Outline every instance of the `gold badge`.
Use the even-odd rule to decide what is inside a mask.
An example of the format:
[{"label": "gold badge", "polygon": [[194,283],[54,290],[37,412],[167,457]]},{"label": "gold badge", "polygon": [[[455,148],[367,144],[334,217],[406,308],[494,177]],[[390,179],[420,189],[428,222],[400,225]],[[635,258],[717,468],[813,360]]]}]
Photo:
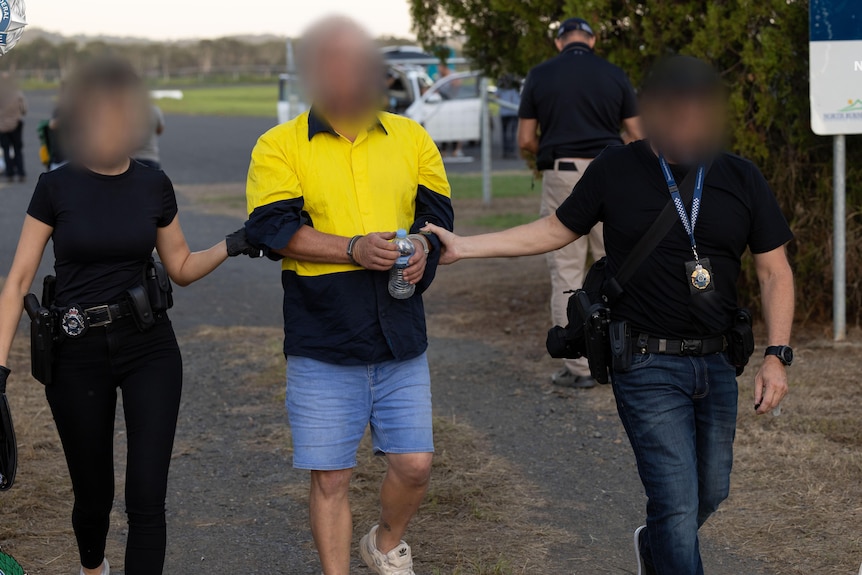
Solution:
[{"label": "gold badge", "polygon": [[692,273],[690,277],[692,286],[699,290],[705,290],[711,285],[711,275],[709,271],[701,265],[697,265]]}]

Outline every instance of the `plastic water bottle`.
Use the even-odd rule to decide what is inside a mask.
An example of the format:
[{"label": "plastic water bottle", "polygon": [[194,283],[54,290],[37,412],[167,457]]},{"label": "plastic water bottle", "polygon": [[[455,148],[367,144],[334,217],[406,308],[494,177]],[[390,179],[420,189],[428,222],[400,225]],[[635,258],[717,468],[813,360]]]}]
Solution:
[{"label": "plastic water bottle", "polygon": [[390,278],[388,288],[390,294],[393,298],[400,299],[407,299],[413,296],[415,292],[415,286],[404,279],[403,274],[404,270],[408,267],[409,260],[415,251],[415,246],[412,241],[407,236],[406,230],[401,229],[396,232],[396,237],[392,242],[399,248],[400,254],[394,265],[390,271]]}]

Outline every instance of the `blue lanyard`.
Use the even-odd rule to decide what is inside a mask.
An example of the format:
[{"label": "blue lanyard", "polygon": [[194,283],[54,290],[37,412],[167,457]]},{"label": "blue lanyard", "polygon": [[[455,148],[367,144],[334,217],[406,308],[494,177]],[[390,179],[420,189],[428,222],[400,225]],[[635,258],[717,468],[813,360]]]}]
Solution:
[{"label": "blue lanyard", "polygon": [[694,233],[700,209],[703,193],[705,174],[705,167],[700,165],[697,172],[690,218],[687,212],[676,182],[667,162],[662,154],[658,154],[661,167],[667,182],[668,188],[682,223],[689,238],[691,243],[691,247],[695,260],[699,261]]}]

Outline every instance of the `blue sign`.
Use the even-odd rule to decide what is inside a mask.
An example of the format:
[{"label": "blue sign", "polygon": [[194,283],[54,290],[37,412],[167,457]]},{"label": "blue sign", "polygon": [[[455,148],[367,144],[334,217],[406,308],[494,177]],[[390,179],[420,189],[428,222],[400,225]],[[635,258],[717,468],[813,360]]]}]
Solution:
[{"label": "blue sign", "polygon": [[862,40],[862,3],[858,0],[810,0],[810,41],[814,42],[825,41],[835,41]]},{"label": "blue sign", "polygon": [[809,55],[810,77],[811,121],[812,130],[820,135],[862,134],[862,0],[810,0],[810,32]]}]

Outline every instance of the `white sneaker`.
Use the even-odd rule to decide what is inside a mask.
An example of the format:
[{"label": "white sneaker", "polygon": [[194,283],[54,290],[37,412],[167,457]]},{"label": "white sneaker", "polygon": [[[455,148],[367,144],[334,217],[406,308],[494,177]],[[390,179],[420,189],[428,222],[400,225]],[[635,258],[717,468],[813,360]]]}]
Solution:
[{"label": "white sneaker", "polygon": [[640,536],[642,531],[646,529],[646,524],[637,528],[634,533],[634,549],[638,564],[637,575],[654,575],[654,571],[646,566],[640,548]]},{"label": "white sneaker", "polygon": [[[106,558],[104,558],[102,566],[101,575],[110,575],[110,569],[109,564]],[[83,566],[80,571],[80,575],[84,575],[84,574]]]},{"label": "white sneaker", "polygon": [[414,575],[411,548],[403,541],[387,554],[383,554],[377,547],[376,543],[378,527],[375,525],[360,541],[360,554],[369,569],[379,575]]}]

